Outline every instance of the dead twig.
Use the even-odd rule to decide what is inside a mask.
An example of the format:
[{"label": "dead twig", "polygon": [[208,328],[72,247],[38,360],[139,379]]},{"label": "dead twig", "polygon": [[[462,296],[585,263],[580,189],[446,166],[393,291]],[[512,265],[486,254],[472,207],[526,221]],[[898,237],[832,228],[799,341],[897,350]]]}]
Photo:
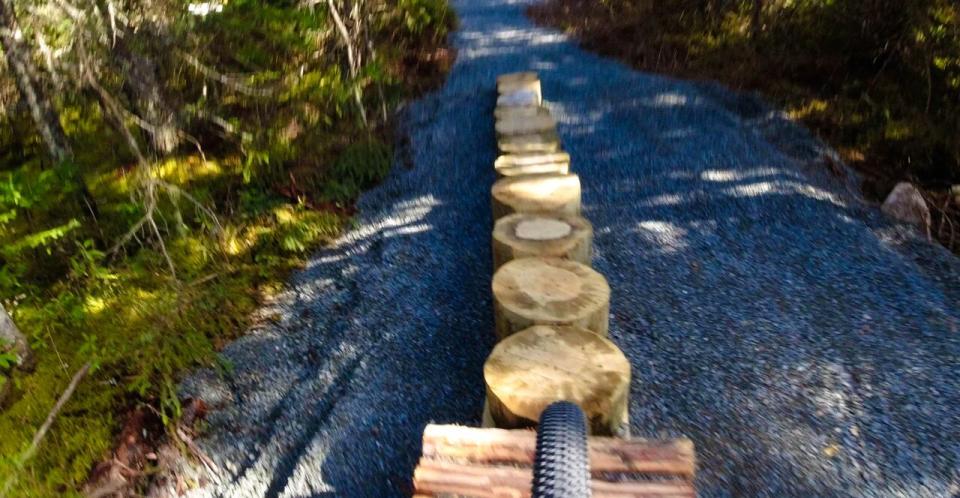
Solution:
[{"label": "dead twig", "polygon": [[[90,362],[87,362],[76,372],[65,390],[61,395],[47,416],[45,421],[37,431],[34,436],[29,447],[18,457],[16,464],[17,471],[21,470],[27,461],[34,456],[40,444],[52,425],[60,411],[73,394],[79,383],[88,372],[92,366]],[[13,473],[6,481],[0,496],[6,496],[12,486],[16,483],[17,477],[17,473]]]}]

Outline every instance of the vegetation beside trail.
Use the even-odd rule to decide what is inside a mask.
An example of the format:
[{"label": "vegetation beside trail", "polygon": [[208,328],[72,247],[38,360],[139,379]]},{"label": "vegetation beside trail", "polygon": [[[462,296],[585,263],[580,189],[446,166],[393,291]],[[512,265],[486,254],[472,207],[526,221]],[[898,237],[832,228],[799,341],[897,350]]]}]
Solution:
[{"label": "vegetation beside trail", "polygon": [[864,175],[866,196],[880,201],[898,181],[910,181],[922,187],[933,215],[932,232],[953,250],[960,249],[960,207],[947,191],[960,181],[960,4],[951,0],[746,0],[728,1],[706,0],[548,0],[529,9],[534,20],[570,31],[588,48],[623,59],[641,69],[688,78],[718,80],[735,88],[760,91],[815,131],[840,152],[844,160]]},{"label": "vegetation beside trail", "polygon": [[[189,368],[216,364],[216,350],[245,329],[256,304],[279,288],[291,269],[298,267],[307,253],[335,237],[349,222],[355,197],[384,178],[393,160],[391,118],[398,102],[436,86],[452,61],[444,42],[454,19],[444,0],[332,0],[317,2],[237,0],[193,3],[180,0],[138,0],[74,2],[67,0],[0,0],[3,59],[0,93],[0,302],[32,349],[36,365],[19,365],[15,344],[0,344],[0,495],[45,497],[77,494],[96,463],[108,459],[126,415],[142,406],[168,426],[183,413],[175,391],[179,376]],[[32,439],[74,374],[88,363],[93,367],[60,411],[32,458],[24,459]],[[152,473],[150,461],[131,475]]]}]

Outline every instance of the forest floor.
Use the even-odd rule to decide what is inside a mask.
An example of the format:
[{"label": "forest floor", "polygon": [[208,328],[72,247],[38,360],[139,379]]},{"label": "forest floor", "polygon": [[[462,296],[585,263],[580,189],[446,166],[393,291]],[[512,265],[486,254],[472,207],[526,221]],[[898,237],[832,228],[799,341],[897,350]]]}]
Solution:
[{"label": "forest floor", "polygon": [[932,121],[928,102],[926,111],[903,94],[914,91],[898,87],[896,78],[887,78],[884,71],[865,73],[845,65],[843,49],[817,54],[777,49],[788,42],[776,38],[769,46],[756,47],[745,28],[749,19],[728,19],[712,33],[700,32],[693,22],[682,22],[682,2],[672,6],[666,3],[648,11],[613,10],[602,2],[587,0],[549,0],[529,6],[526,14],[538,24],[563,30],[586,49],[621,61],[639,70],[697,81],[717,81],[737,91],[758,92],[793,119],[801,123],[830,145],[840,159],[859,173],[861,191],[868,200],[882,202],[898,182],[910,181],[921,189],[933,216],[932,234],[953,251],[960,251],[960,237],[955,226],[960,226],[960,206],[951,201],[951,165],[957,160],[939,153],[933,137],[947,128]]},{"label": "forest floor", "polygon": [[355,227],[309,261],[260,315],[267,318],[222,352],[232,371],[200,370],[182,385],[182,396],[203,400],[209,410],[199,446],[219,471],[218,483],[204,470],[184,465],[179,477],[157,484],[154,494],[175,491],[178,482],[204,483],[189,496],[406,496],[424,425],[429,422],[479,425],[483,396],[482,365],[494,342],[489,285],[491,275],[489,189],[493,181],[495,76],[518,70],[538,70],[546,99],[583,186],[584,215],[595,225],[595,268],[607,277],[612,289],[610,335],[633,363],[630,420],[633,436],[685,435],[697,444],[700,496],[950,496],[958,490],[960,372],[954,367],[960,354],[960,260],[907,227],[894,224],[860,196],[856,172],[824,166],[834,153],[814,136],[759,99],[712,84],[694,83],[644,73],[584,51],[557,30],[534,26],[523,13],[528,3],[511,0],[456,0],[460,26],[452,36],[459,55],[443,88],[407,107],[401,130],[408,137],[399,162],[384,183],[361,197]]}]

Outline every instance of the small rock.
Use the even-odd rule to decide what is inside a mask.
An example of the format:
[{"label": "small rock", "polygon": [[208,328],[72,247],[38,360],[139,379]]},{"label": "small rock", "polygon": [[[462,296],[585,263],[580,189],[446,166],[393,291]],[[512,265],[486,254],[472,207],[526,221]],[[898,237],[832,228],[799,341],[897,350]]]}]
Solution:
[{"label": "small rock", "polygon": [[919,190],[909,182],[900,182],[893,189],[884,202],[881,208],[883,212],[901,221],[913,224],[921,228],[929,234],[931,219],[931,214]]}]

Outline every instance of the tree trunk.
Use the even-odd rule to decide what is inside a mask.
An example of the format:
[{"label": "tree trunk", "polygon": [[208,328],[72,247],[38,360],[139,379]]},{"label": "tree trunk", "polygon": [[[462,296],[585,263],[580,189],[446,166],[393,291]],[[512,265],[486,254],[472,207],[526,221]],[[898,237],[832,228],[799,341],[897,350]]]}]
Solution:
[{"label": "tree trunk", "polygon": [[18,328],[0,302],[0,351],[11,351],[18,356],[17,364],[19,368],[25,370],[31,370],[35,364],[35,358],[30,347],[27,339],[24,335]]},{"label": "tree trunk", "polygon": [[[153,43],[162,45],[166,37],[162,22],[149,21],[135,31],[122,25],[115,26],[117,31],[112,48],[112,59],[123,79],[123,89],[135,113],[142,121],[141,126],[149,137],[152,150],[160,157],[173,152],[181,142],[176,115],[163,89],[160,72],[156,63],[150,56],[140,52],[135,48],[140,41],[145,45]],[[108,19],[101,17],[109,11],[106,1],[98,0],[97,5],[103,24],[109,24]]]},{"label": "tree trunk", "polygon": [[514,334],[497,344],[484,364],[484,378],[487,390],[487,403],[490,417],[499,428],[522,428],[536,425],[543,410],[553,402],[565,400],[576,403],[585,413],[591,435],[622,435],[630,428],[627,414],[631,369],[630,364],[621,350],[606,338],[580,327],[537,325]]},{"label": "tree trunk", "polygon": [[573,325],[587,329],[602,336],[607,336],[608,329],[610,289],[604,277],[586,265],[569,260],[554,258],[524,258],[514,260],[501,266],[493,276],[492,285],[495,327],[498,339],[502,340],[515,333],[534,325]]},{"label": "tree trunk", "polygon": [[58,162],[62,162],[72,158],[72,153],[56,112],[40,84],[36,70],[31,60],[29,48],[24,44],[12,0],[0,0],[0,40],[6,59],[7,65],[14,77],[18,90],[26,105],[51,158]]},{"label": "tree trunk", "polygon": [[[13,75],[19,92],[26,105],[50,157],[60,165],[73,161],[73,153],[60,122],[58,113],[40,83],[39,77],[31,58],[29,48],[24,44],[12,0],[0,0],[0,45],[3,49],[8,67]],[[98,225],[99,212],[97,204],[78,169],[73,168],[74,181],[81,194],[84,203],[95,225]]]},{"label": "tree trunk", "polygon": [[762,28],[762,22],[763,0],[753,0],[753,3],[751,19],[751,36],[753,41],[756,42],[759,38]]}]

